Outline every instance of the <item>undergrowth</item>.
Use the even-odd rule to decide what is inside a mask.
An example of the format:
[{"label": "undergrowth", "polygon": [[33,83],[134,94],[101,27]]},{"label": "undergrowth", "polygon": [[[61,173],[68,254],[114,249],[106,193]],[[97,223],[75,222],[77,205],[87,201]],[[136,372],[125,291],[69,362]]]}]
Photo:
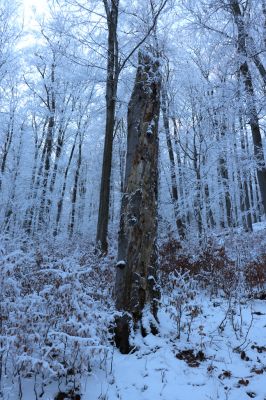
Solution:
[{"label": "undergrowth", "polygon": [[[95,252],[93,245],[85,243],[79,248],[72,243],[35,242],[23,237],[14,241],[5,236],[1,238],[0,277],[0,391],[17,390],[19,400],[23,398],[23,381],[30,378],[34,383],[35,400],[41,399],[46,389],[51,383],[55,383],[58,391],[58,396],[69,395],[71,399],[78,399],[81,379],[84,375],[93,373],[94,368],[105,368],[106,359],[112,350],[111,326],[115,315],[113,294],[115,255],[111,251],[107,257],[99,257]],[[221,332],[229,319],[239,340],[244,336],[241,319],[241,300],[265,295],[266,275],[265,231],[222,238],[216,237],[208,239],[202,247],[197,249],[187,244],[181,247],[179,242],[171,236],[159,246],[159,279],[163,295],[167,297],[166,310],[175,323],[176,331],[175,340],[179,340],[184,333],[188,343],[196,328],[198,337],[203,340],[205,334],[203,325],[195,324],[202,311],[198,297],[200,293],[208,294],[214,306],[220,295],[227,300],[228,307],[218,328]],[[201,348],[195,353],[188,353],[198,364]],[[187,353],[180,353],[183,358]]]},{"label": "undergrowth", "polygon": [[34,379],[34,388],[36,399],[41,397],[45,391],[45,387],[52,382],[56,382],[58,389],[62,394],[65,390],[78,393],[80,376],[91,373],[95,365],[99,365],[109,350],[108,331],[113,316],[112,285],[113,277],[110,265],[110,257],[100,259],[95,256],[93,250],[84,252],[71,250],[64,246],[54,247],[48,244],[42,245],[26,240],[18,240],[12,243],[6,238],[2,238],[2,242],[0,265],[1,272],[0,281],[0,305],[1,309],[0,332],[1,351],[0,356],[0,387],[3,393],[9,387],[18,388],[18,398],[23,398],[22,386],[23,379],[30,378]]}]

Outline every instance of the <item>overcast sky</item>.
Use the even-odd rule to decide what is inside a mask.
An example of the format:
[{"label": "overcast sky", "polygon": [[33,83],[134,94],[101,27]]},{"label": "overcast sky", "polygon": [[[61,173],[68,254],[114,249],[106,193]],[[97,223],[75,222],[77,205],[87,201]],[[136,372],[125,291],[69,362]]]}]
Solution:
[{"label": "overcast sky", "polygon": [[23,0],[24,10],[24,21],[26,26],[29,24],[34,24],[35,18],[36,15],[40,15],[44,13],[47,8],[47,0]]}]

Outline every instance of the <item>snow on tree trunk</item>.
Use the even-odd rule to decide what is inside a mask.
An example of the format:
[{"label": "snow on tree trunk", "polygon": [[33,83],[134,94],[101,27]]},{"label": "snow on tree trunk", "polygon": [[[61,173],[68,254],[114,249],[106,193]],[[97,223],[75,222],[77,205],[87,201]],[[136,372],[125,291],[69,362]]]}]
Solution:
[{"label": "snow on tree trunk", "polygon": [[168,152],[170,163],[171,183],[172,189],[172,200],[174,208],[175,219],[178,232],[181,240],[185,239],[185,227],[182,220],[180,216],[179,203],[179,199],[177,183],[176,168],[173,148],[171,138],[169,120],[169,111],[167,91],[163,85],[162,90],[162,103],[161,107],[163,116],[163,123],[166,136],[166,140]]},{"label": "snow on tree trunk", "polygon": [[264,208],[264,212],[266,215],[266,171],[263,146],[261,134],[261,130],[259,122],[259,118],[255,98],[255,93],[252,75],[250,69],[248,62],[248,54],[246,46],[247,34],[242,13],[241,12],[240,4],[238,0],[230,0],[230,4],[235,23],[238,31],[237,44],[237,50],[239,57],[240,66],[239,68],[243,81],[246,94],[247,110],[247,114],[249,118],[249,123],[252,135],[254,147],[254,153],[258,166],[257,170],[258,182],[261,194],[262,202]]},{"label": "snow on tree trunk", "polygon": [[[118,256],[115,291],[117,309],[122,311],[122,317],[117,318],[116,333],[116,343],[122,353],[130,352],[129,337],[131,326],[135,329],[140,327],[144,336],[150,329],[154,334],[156,330],[157,306],[159,293],[156,281],[156,262],[157,210],[158,162],[158,124],[160,105],[161,76],[159,70],[159,61],[150,53],[142,51],[139,54],[139,62],[134,87],[128,109],[128,129],[126,166],[123,199],[122,197],[120,228],[118,243]],[[144,323],[143,311],[147,304],[149,321]]]}]

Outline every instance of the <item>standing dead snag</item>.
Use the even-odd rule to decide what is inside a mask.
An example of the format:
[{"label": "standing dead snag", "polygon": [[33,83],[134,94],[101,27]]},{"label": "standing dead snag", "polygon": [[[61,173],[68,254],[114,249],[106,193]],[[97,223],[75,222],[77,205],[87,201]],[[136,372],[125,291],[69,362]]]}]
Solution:
[{"label": "standing dead snag", "polygon": [[[139,63],[134,86],[128,109],[128,126],[126,166],[124,186],[124,194],[122,200],[119,238],[118,243],[118,256],[115,291],[117,308],[123,315],[117,319],[116,332],[116,343],[122,353],[128,353],[130,349],[129,342],[130,326],[136,328],[140,327],[143,335],[149,330],[155,333],[156,329],[157,307],[159,292],[156,282],[156,259],[157,209],[158,163],[158,124],[160,105],[160,99],[161,79],[159,61],[150,53],[142,51],[139,55]],[[149,323],[143,321],[143,309],[147,306],[150,316]]]}]

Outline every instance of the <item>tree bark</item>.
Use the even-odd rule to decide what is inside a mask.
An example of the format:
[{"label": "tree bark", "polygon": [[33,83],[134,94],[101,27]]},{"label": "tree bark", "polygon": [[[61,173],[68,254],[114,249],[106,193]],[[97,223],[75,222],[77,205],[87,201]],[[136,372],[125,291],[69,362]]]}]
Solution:
[{"label": "tree bark", "polygon": [[69,229],[69,233],[70,237],[73,235],[75,222],[76,208],[77,199],[78,193],[78,185],[80,173],[81,164],[82,160],[82,141],[81,134],[80,134],[78,150],[78,155],[76,168],[74,180],[74,183],[72,191],[72,196],[71,200],[72,204],[70,218]]},{"label": "tree bark", "polygon": [[52,63],[51,68],[51,88],[52,86],[51,92],[47,91],[47,105],[49,114],[48,121],[47,134],[45,144],[45,155],[43,176],[42,185],[42,189],[39,214],[38,225],[39,228],[42,228],[48,214],[48,208],[46,203],[47,201],[47,189],[49,177],[51,166],[51,162],[53,147],[53,141],[55,122],[55,106],[56,108],[54,87],[55,81],[55,63]]},{"label": "tree bark", "polygon": [[107,235],[108,231],[109,210],[110,192],[110,184],[113,148],[113,141],[115,122],[115,112],[117,92],[118,78],[119,74],[118,55],[117,28],[118,18],[118,12],[119,0],[112,0],[110,9],[106,0],[104,2],[107,17],[108,35],[108,53],[107,70],[106,93],[106,113],[105,136],[102,169],[100,195],[98,216],[97,233],[96,238],[97,244],[102,252],[106,253],[108,249]]},{"label": "tree bark", "polygon": [[[158,60],[150,53],[142,51],[139,55],[139,62],[134,87],[128,109],[128,129],[126,167],[124,185],[124,192],[122,200],[120,227],[118,243],[118,256],[115,291],[117,309],[122,312],[122,317],[117,318],[116,335],[116,343],[122,353],[130,352],[129,334],[132,326],[136,329],[140,327],[143,335],[147,334],[149,330],[156,332],[157,309],[159,294],[158,287],[156,283],[156,246],[157,224],[158,146],[158,124],[160,105],[160,97],[161,79]],[[143,312],[146,305],[149,318],[143,323]]]},{"label": "tree bark", "polygon": [[264,207],[264,213],[266,213],[266,170],[263,149],[262,141],[259,123],[259,119],[255,101],[253,82],[247,59],[248,57],[246,44],[247,36],[242,14],[241,11],[238,0],[230,0],[231,8],[235,23],[238,29],[237,48],[240,60],[240,72],[242,76],[247,99],[247,110],[254,146],[254,154],[258,165],[257,170],[258,181],[262,199],[262,203]]}]

